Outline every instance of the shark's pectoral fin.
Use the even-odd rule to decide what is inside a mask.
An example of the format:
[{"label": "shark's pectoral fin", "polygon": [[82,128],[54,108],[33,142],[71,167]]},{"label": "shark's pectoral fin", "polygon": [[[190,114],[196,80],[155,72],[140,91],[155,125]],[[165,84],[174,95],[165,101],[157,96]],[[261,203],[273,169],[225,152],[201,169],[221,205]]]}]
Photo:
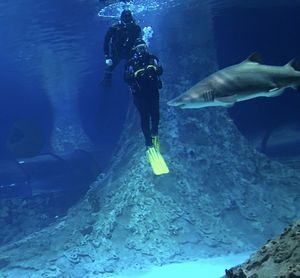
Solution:
[{"label": "shark's pectoral fin", "polygon": [[234,106],[234,103],[229,103],[223,106],[226,108],[230,108]]},{"label": "shark's pectoral fin", "polygon": [[237,95],[232,95],[234,96],[223,97],[217,98],[216,97],[215,102],[219,102],[220,106],[222,106],[228,108],[232,107],[235,103],[237,100]]},{"label": "shark's pectoral fin", "polygon": [[238,98],[237,99],[237,95],[231,95],[233,96],[224,97],[220,97],[215,99],[216,101],[221,102],[225,104],[229,104],[234,103],[236,102]]},{"label": "shark's pectoral fin", "polygon": [[275,87],[277,88],[273,88],[269,90],[270,93],[275,92],[279,90],[279,88]]},{"label": "shark's pectoral fin", "polygon": [[284,88],[282,89],[276,88],[272,88],[274,89],[269,90],[269,94],[266,96],[270,97],[274,97],[278,96],[282,94],[284,90]]}]

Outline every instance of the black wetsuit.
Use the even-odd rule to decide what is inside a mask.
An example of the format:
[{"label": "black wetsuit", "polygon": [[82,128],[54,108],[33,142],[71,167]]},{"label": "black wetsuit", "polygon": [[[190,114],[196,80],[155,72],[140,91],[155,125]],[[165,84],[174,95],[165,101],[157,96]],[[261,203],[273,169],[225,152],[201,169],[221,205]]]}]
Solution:
[{"label": "black wetsuit", "polygon": [[132,58],[127,63],[125,67],[124,79],[130,86],[134,99],[134,103],[138,110],[140,115],[143,134],[145,138],[145,143],[147,147],[152,146],[152,136],[157,136],[160,116],[159,115],[159,90],[162,86],[162,84],[159,76],[161,75],[163,70],[157,57],[146,52],[142,54],[134,54]]},{"label": "black wetsuit", "polygon": [[136,39],[141,36],[141,27],[134,22],[127,24],[122,23],[118,23],[110,27],[107,32],[104,39],[104,53],[106,59],[112,59],[113,64],[107,67],[106,72],[106,78],[110,78],[113,70],[119,63],[123,59],[129,60],[130,56],[130,52]]}]

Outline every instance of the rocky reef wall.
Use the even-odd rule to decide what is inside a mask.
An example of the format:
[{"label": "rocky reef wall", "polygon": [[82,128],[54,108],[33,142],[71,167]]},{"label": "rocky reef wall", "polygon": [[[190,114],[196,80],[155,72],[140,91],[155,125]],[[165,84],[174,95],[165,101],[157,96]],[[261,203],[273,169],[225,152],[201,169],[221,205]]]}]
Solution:
[{"label": "rocky reef wall", "polygon": [[244,263],[227,271],[227,277],[230,278],[258,278],[271,277],[294,278],[300,277],[300,263],[299,265],[300,257],[300,221],[296,221],[293,225],[289,225],[280,236],[278,236],[269,241],[265,244]]}]

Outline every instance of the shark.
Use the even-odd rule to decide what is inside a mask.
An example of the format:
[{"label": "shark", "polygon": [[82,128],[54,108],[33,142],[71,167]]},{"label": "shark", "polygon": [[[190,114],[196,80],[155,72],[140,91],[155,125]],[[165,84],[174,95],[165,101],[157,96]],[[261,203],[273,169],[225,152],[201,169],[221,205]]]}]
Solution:
[{"label": "shark", "polygon": [[168,105],[184,109],[195,108],[201,108],[215,106],[219,106],[228,108],[233,106],[237,102],[243,101],[259,97],[275,97],[281,95],[286,88],[291,87],[300,91],[300,71],[297,70],[298,62],[295,58],[283,66],[274,66],[262,64],[259,53],[253,53],[245,60],[240,63],[225,68],[213,73],[199,82],[184,93],[169,101]]}]

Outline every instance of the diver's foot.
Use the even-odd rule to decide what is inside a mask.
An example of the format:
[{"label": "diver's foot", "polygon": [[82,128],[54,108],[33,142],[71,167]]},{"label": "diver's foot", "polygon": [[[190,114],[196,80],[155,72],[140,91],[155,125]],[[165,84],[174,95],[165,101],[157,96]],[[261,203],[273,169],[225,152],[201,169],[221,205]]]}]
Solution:
[{"label": "diver's foot", "polygon": [[160,152],[160,146],[159,139],[158,135],[152,135],[152,143],[155,149],[159,152]]}]

